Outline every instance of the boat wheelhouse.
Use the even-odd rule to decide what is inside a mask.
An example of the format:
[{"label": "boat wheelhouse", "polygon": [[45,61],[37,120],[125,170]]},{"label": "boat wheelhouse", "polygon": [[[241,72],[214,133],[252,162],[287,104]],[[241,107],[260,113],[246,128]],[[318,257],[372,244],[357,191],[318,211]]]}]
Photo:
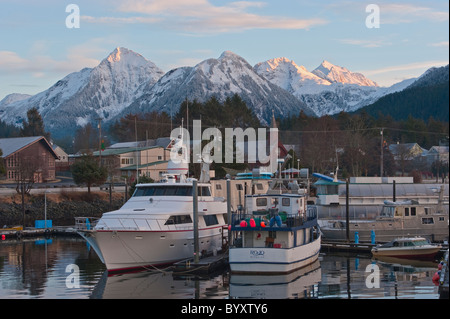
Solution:
[{"label": "boat wheelhouse", "polygon": [[229,265],[232,273],[275,274],[289,273],[312,263],[318,258],[320,247],[320,236],[317,224],[317,212],[314,206],[307,208],[305,195],[295,194],[264,194],[260,195],[246,195],[245,207],[233,213],[230,227],[232,244],[229,251]]}]

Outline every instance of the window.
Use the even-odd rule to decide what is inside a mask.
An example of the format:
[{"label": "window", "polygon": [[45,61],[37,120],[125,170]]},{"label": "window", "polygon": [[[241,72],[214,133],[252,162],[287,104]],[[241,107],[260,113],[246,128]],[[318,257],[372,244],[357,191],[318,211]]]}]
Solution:
[{"label": "window", "polygon": [[282,206],[290,206],[290,198],[282,198]]},{"label": "window", "polygon": [[192,187],[188,186],[147,186],[143,187],[138,187],[132,197],[151,196],[192,196]]},{"label": "window", "polygon": [[235,185],[237,190],[240,191],[238,190],[243,190],[242,184],[237,184]]},{"label": "window", "polygon": [[205,186],[200,186],[202,187],[198,187],[198,196],[211,196],[210,190],[209,187]]},{"label": "window", "polygon": [[422,224],[434,224],[434,219],[431,217],[427,217],[429,218],[422,218]]},{"label": "window", "polygon": [[263,185],[261,183],[257,183],[256,185],[256,189],[259,190],[263,190]]},{"label": "window", "polygon": [[411,216],[416,216],[416,207],[411,207]]},{"label": "window", "polygon": [[216,215],[205,215],[204,218],[206,226],[216,225],[219,224],[218,220]]},{"label": "window", "polygon": [[216,190],[221,190],[222,188],[220,184],[216,184],[215,186]]},{"label": "window", "polygon": [[170,216],[168,220],[165,223],[165,225],[170,225],[181,224],[192,223],[192,219],[191,219],[190,215],[173,215],[175,216]]},{"label": "window", "polygon": [[409,216],[409,207],[406,207],[405,210],[405,215],[403,216]]},{"label": "window", "polygon": [[256,206],[267,206],[267,198],[257,198],[256,201]]},{"label": "window", "polygon": [[157,157],[159,162],[160,161],[162,160],[162,156],[159,156]]}]

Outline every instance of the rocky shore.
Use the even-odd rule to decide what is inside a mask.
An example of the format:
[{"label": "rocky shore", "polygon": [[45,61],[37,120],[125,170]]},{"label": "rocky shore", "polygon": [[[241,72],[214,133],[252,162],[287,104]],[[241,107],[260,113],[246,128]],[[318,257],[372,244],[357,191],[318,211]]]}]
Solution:
[{"label": "rocky shore", "polygon": [[[75,192],[69,191],[56,194],[47,194],[47,219],[52,220],[53,226],[71,226],[75,224],[75,217],[100,217],[103,213],[120,208],[124,202],[123,194],[113,192],[110,205],[109,193],[101,192],[92,192],[90,195],[86,192]],[[6,195],[0,196],[0,228],[5,226],[10,227],[23,224],[23,216],[21,195],[15,194],[13,195]],[[25,223],[24,227],[34,227],[35,220],[43,220],[45,213],[45,203],[44,194],[37,194],[35,195],[27,195],[25,199]]]}]

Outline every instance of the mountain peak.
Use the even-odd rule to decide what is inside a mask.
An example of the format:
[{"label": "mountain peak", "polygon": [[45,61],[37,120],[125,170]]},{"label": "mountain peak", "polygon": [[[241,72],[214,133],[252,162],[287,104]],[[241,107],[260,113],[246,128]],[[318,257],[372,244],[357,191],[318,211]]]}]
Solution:
[{"label": "mountain peak", "polygon": [[344,67],[338,66],[333,64],[326,60],[323,61],[312,73],[320,77],[333,83],[356,84],[362,86],[371,86],[378,87],[377,83],[367,78],[361,73],[355,73],[350,71]]},{"label": "mountain peak", "polygon": [[[115,63],[126,60],[128,61],[132,59],[135,60],[147,61],[143,56],[133,51],[123,47],[117,47],[114,51],[110,53],[106,59],[103,61],[107,61],[110,63]],[[137,62],[135,61],[130,61],[133,62]]]}]

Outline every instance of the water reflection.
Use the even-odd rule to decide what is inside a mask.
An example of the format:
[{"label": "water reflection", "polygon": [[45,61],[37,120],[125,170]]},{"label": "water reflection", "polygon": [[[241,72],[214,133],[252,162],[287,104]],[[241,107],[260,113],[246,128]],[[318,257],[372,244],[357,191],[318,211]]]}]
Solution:
[{"label": "water reflection", "polygon": [[321,272],[320,263],[318,260],[310,265],[294,272],[284,275],[247,275],[231,274],[229,292],[230,298],[263,299],[284,299],[317,298],[317,290],[315,289],[321,280]]},{"label": "water reflection", "polygon": [[66,286],[65,280],[68,275],[65,271],[68,264],[77,264],[80,269],[80,283],[83,288],[89,287],[93,281],[98,281],[98,272],[103,266],[93,252],[86,249],[86,245],[80,244],[79,238],[64,238],[64,240],[40,238],[38,239],[7,240],[0,242],[0,298],[63,298],[82,297],[90,293],[84,289],[75,289],[69,290]]},{"label": "water reflection", "polygon": [[[109,276],[96,254],[81,238],[61,238],[43,239],[38,240],[0,241],[0,298],[67,298],[90,298],[113,299],[117,298],[178,299],[207,299],[246,298],[268,299],[287,298],[349,298],[354,299],[379,298],[386,299],[395,298],[438,299],[438,288],[432,284],[432,278],[437,268],[437,263],[401,260],[373,260],[370,255],[358,255],[331,253],[322,253],[316,263],[291,274],[282,276],[247,276],[230,274],[226,272],[205,279],[189,276],[174,276],[170,270],[156,271],[146,271],[138,273]],[[66,272],[66,267],[74,263],[79,269],[79,288],[67,288],[66,279],[70,274]],[[379,269],[379,288],[371,288],[367,286],[367,278],[372,273],[365,271],[373,265]]]}]

